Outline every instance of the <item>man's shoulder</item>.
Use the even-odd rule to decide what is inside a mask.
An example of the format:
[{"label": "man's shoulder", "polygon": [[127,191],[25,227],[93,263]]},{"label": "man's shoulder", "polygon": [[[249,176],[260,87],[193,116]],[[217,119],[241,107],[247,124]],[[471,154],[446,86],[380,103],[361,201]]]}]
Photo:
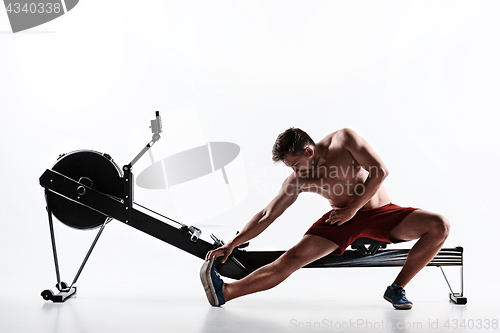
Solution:
[{"label": "man's shoulder", "polygon": [[283,184],[283,188],[287,194],[299,194],[304,184],[304,178],[295,173],[291,173],[284,181]]},{"label": "man's shoulder", "polygon": [[287,177],[285,179],[283,183],[284,185],[288,186],[293,184],[297,184],[298,180],[302,177],[300,177],[294,172]]},{"label": "man's shoulder", "polygon": [[348,140],[354,136],[358,135],[357,134],[353,129],[349,128],[342,128],[340,129],[335,131],[329,134],[319,141],[317,142],[317,146],[327,148],[332,146],[344,146]]}]

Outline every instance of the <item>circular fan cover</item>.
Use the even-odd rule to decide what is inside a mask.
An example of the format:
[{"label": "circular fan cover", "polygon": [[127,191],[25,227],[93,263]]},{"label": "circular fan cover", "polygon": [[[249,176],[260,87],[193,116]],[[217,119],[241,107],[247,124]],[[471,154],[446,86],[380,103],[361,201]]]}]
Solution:
[{"label": "circular fan cover", "polygon": [[[117,197],[122,197],[122,173],[109,155],[89,150],[81,150],[66,154],[59,158],[51,169],[62,174],[78,182],[80,179],[87,178],[81,182],[88,186],[92,184],[90,187],[103,193]],[[98,227],[106,221],[107,216],[92,209],[70,200],[51,191],[47,191],[47,202],[54,216],[63,223],[71,227],[79,229],[90,229]]]}]

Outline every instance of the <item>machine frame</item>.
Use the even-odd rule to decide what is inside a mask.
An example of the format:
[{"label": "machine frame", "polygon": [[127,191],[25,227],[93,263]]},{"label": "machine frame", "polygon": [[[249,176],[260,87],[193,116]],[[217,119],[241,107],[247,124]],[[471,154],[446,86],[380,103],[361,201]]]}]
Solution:
[{"label": "machine frame", "polygon": [[[157,110],[155,119],[151,121],[152,139],[130,163],[124,166],[122,179],[123,195],[118,197],[101,192],[92,187],[92,182],[83,177],[78,181],[52,169],[47,169],[40,178],[40,184],[45,190],[48,218],[57,280],[56,287],[59,293],[55,294],[50,290],[45,290],[40,294],[46,301],[63,302],[75,294],[77,289],[75,285],[99,238],[107,224],[114,219],[189,253],[203,260],[207,252],[225,243],[212,234],[213,244],[200,238],[201,230],[196,227],[186,225],[150,210],[134,202],[134,177],[132,171],[133,165],[159,140],[162,130],[160,114]],[[53,193],[67,200],[104,215],[106,219],[102,224],[75,277],[70,285],[61,282],[53,222],[53,204],[49,198]],[[387,243],[364,238],[355,241],[351,246],[352,250],[346,250],[342,256],[328,255],[305,266],[307,268],[362,267],[386,267],[403,266],[409,251],[408,249],[386,249]],[[282,255],[285,251],[245,251],[246,243],[236,248],[224,264],[217,260],[216,267],[222,276],[234,279],[241,279],[260,267],[272,262]],[[458,246],[454,248],[444,248],[426,265],[440,268],[450,289],[449,299],[456,304],[466,304],[467,300],[463,292],[463,248]],[[460,293],[453,292],[442,266],[460,266]],[[139,207],[146,209],[148,213],[141,211]]]}]

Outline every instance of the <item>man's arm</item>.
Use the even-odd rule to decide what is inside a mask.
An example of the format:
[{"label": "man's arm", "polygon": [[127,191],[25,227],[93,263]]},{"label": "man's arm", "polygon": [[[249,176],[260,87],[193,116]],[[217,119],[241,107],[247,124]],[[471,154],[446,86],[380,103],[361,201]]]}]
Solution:
[{"label": "man's arm", "polygon": [[232,252],[234,248],[252,239],[261,233],[293,203],[297,199],[299,192],[297,184],[295,180],[296,176],[292,175],[284,181],[284,182],[277,196],[262,210],[255,215],[235,237],[223,246],[214,250],[208,252],[206,256],[206,260],[218,257],[223,256],[222,262],[224,263]]},{"label": "man's arm", "polygon": [[336,223],[340,225],[351,219],[356,213],[360,209],[376,194],[389,172],[383,161],[367,141],[354,131],[350,129],[343,129],[341,134],[343,137],[344,148],[348,150],[359,165],[369,172],[369,174],[364,184],[364,192],[360,195],[356,195],[353,201],[346,207],[334,211],[327,222],[332,223]]}]

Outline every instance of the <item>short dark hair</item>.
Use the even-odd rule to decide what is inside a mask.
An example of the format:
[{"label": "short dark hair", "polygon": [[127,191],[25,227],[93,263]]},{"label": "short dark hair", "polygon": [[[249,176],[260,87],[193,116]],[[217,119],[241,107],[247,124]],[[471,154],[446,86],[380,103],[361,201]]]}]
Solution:
[{"label": "short dark hair", "polygon": [[288,153],[293,156],[301,155],[304,152],[307,145],[314,145],[315,143],[307,133],[300,129],[291,127],[282,133],[278,136],[272,150],[272,158],[274,162],[282,161]]}]

